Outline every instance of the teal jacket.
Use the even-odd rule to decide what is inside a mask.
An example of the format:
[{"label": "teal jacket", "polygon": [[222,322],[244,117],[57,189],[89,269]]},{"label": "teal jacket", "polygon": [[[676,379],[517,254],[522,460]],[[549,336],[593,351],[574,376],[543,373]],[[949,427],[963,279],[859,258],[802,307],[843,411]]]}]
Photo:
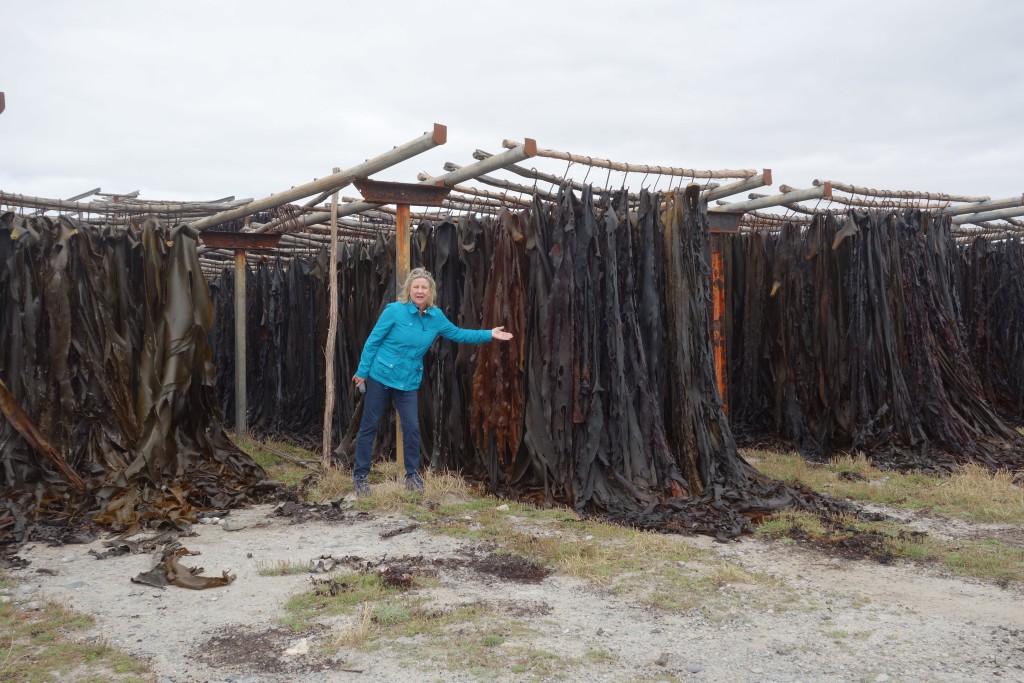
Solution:
[{"label": "teal jacket", "polygon": [[459,328],[449,321],[439,308],[431,307],[421,313],[413,302],[395,302],[387,305],[364,344],[356,376],[363,378],[371,377],[389,387],[405,391],[416,390],[421,383],[423,367],[422,359],[435,339],[439,335],[459,343],[481,344],[492,340],[491,330],[472,330]]}]

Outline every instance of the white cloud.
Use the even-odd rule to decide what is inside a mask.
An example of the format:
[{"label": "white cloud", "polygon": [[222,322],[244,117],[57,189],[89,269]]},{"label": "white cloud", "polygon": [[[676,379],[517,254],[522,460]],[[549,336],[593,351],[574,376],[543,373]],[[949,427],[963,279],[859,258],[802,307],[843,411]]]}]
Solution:
[{"label": "white cloud", "polygon": [[[449,125],[449,144],[382,174],[389,179],[413,181],[418,170],[438,173],[444,160],[467,164],[478,146],[497,153],[502,137],[535,137],[541,146],[633,162],[709,168],[772,167],[777,182],[806,187],[813,178],[831,178],[868,186],[1008,196],[1024,192],[1024,42],[1018,40],[1024,5],[1004,2],[728,2],[437,2],[209,2],[205,3],[35,2],[6,2],[4,35],[0,43],[0,90],[6,91],[7,109],[0,117],[0,190],[63,197],[99,185],[109,192],[141,189],[147,198],[259,197],[357,163],[419,135],[436,121]],[[566,164],[534,160],[531,164],[562,174]]]}]

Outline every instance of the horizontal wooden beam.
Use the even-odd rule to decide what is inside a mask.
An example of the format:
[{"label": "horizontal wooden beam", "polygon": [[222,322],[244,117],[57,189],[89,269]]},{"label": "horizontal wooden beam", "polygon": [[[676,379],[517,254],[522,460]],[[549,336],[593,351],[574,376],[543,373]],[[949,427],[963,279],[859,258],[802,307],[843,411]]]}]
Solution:
[{"label": "horizontal wooden beam", "polygon": [[952,220],[954,224],[978,223],[1001,219],[1011,218],[1018,216],[1024,216],[1024,206],[1018,206],[1002,209],[982,212],[966,215],[954,216]]},{"label": "horizontal wooden beam", "polygon": [[[533,169],[528,169],[516,164],[506,166],[506,170],[522,177],[532,180],[537,180],[555,185],[557,187],[566,184],[575,191],[582,192],[588,186],[571,178],[550,174]],[[601,195],[615,193],[619,190],[597,186],[593,186],[593,193]],[[490,157],[491,153],[481,150],[476,150],[473,155],[476,159],[485,159]],[[639,194],[629,192],[629,199],[639,199]],[[446,162],[445,169],[454,165]]]},{"label": "horizontal wooden beam", "polygon": [[811,184],[816,187],[829,183],[833,189],[853,194],[882,197],[909,199],[932,199],[949,201],[978,202],[988,201],[991,197],[976,197],[941,193],[906,190],[881,190],[853,185],[836,181],[815,179]]},{"label": "horizontal wooden beam", "polygon": [[721,185],[716,188],[706,190],[702,192],[702,196],[708,202],[762,187],[772,185],[772,174],[771,169],[763,169],[761,173],[751,177],[732,183]]},{"label": "horizontal wooden beam", "polygon": [[434,124],[433,130],[418,137],[385,153],[352,167],[302,185],[269,196],[232,210],[219,213],[215,215],[192,223],[192,227],[197,230],[203,230],[259,212],[278,207],[318,193],[332,192],[348,185],[356,178],[364,178],[442,144],[447,141],[447,128],[441,124]]},{"label": "horizontal wooden beam", "polygon": [[198,202],[166,202],[162,203],[118,202],[82,202],[30,196],[0,191],[0,204],[47,210],[64,211],[98,214],[165,215],[174,216],[197,213],[208,215],[213,211],[218,211],[238,206],[240,201],[214,205]]},{"label": "horizontal wooden beam", "polygon": [[[812,216],[817,214],[819,212],[815,210],[797,203],[786,203],[779,206],[793,212]],[[749,199],[760,199],[771,195],[755,193],[750,193],[748,196]]]},{"label": "horizontal wooden beam", "polygon": [[[514,192],[532,195],[535,193],[543,199],[553,201],[557,199],[557,194],[542,189],[536,186],[525,185],[483,174],[475,178],[476,181],[484,184]],[[461,167],[451,162],[447,162],[443,167],[447,170],[454,170]],[[511,166],[508,170],[512,170]]]},{"label": "horizontal wooden beam", "polygon": [[[512,164],[527,158],[536,147],[536,143],[532,139],[527,139],[527,144],[479,162],[465,166],[441,176],[431,177],[420,182],[424,184],[441,185],[449,187]],[[338,217],[349,216],[379,208],[384,204],[361,201],[349,203],[338,208]],[[297,220],[307,225],[322,222],[329,219],[331,212],[313,212],[306,215]],[[274,228],[279,223],[275,221],[255,228],[256,231],[263,231]]]},{"label": "horizontal wooden beam", "polygon": [[1019,196],[970,204],[964,204],[950,207],[942,211],[942,213],[952,215],[961,215],[975,213],[992,210],[1010,208],[1024,205],[1024,195]]},{"label": "horizontal wooden beam", "polygon": [[[945,208],[950,205],[950,200],[884,198],[866,199],[833,194],[831,201],[848,206],[884,209],[907,209],[936,210]],[[790,192],[794,189],[783,185],[779,191]]]},{"label": "horizontal wooden beam", "polygon": [[831,199],[832,195],[831,186],[827,183],[821,186],[805,189],[739,202],[723,202],[719,199],[719,205],[708,209],[712,212],[728,212],[747,211],[775,206],[780,206],[806,200],[819,199]]},{"label": "horizontal wooden beam", "polygon": [[[536,156],[562,160],[589,166],[617,171],[694,178],[748,178],[758,174],[757,170],[749,169],[704,170],[645,164],[637,164],[618,162],[600,158],[548,149],[536,149]],[[521,143],[505,139],[502,144],[506,148],[512,148]]]}]

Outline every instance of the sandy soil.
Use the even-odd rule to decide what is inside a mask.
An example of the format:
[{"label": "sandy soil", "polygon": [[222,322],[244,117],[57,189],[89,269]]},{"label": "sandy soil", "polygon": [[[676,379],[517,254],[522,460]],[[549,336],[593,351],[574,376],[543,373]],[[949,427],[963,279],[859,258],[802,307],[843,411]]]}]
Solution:
[{"label": "sandy soil", "polygon": [[[29,546],[18,553],[32,564],[18,572],[17,600],[54,599],[97,617],[95,636],[151,661],[161,682],[235,682],[547,680],[554,677],[568,681],[1024,681],[1024,590],[947,576],[928,568],[835,558],[787,545],[748,538],[725,545],[704,537],[683,539],[746,569],[776,576],[787,599],[765,599],[774,589],[743,584],[725,585],[713,607],[680,612],[659,611],[625,596],[558,574],[544,578],[488,568],[489,549],[419,529],[382,540],[381,534],[409,524],[398,515],[346,513],[335,520],[298,522],[273,514],[275,504],[234,511],[229,518],[242,529],[230,532],[220,525],[196,525],[196,535],[179,541],[200,556],[183,558],[214,576],[228,569],[238,577],[230,586],[208,590],[160,589],[130,582],[130,578],[153,567],[155,559],[146,553],[99,560],[88,552],[105,550],[100,540],[87,545]],[[279,624],[287,597],[310,589],[311,575],[259,576],[259,568],[281,562],[305,562],[320,555],[357,556],[376,563],[383,558],[418,557],[437,571],[436,586],[414,592],[442,609],[477,603],[538,631],[529,646],[549,653],[557,669],[548,672],[506,670],[484,674],[448,664],[442,651],[410,655],[409,644],[390,643],[372,652],[350,647],[329,658],[319,646],[336,630],[349,627],[351,617],[324,618],[323,629],[302,639]],[[950,536],[982,533],[958,523],[947,523]],[[942,532],[943,520],[918,520],[931,533]],[[1000,532],[1019,539],[1020,529]],[[498,648],[516,647],[513,637]]]}]

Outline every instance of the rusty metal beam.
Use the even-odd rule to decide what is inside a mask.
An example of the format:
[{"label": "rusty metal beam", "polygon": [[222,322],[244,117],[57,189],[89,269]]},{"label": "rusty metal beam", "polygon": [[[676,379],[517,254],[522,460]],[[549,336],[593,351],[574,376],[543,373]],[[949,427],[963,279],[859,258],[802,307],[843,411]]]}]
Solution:
[{"label": "rusty metal beam", "polygon": [[357,179],[353,183],[362,195],[364,201],[372,203],[406,205],[407,210],[409,205],[426,206],[440,206],[451,191],[450,187],[417,183],[406,183],[374,180],[370,179]]},{"label": "rusty metal beam", "polygon": [[708,213],[709,230],[711,234],[730,233],[738,233],[740,222],[744,214],[741,212],[718,212],[712,213]]},{"label": "rusty metal beam", "polygon": [[216,249],[267,250],[273,249],[279,244],[281,233],[257,233],[223,232],[206,230],[198,235],[205,246]]}]

